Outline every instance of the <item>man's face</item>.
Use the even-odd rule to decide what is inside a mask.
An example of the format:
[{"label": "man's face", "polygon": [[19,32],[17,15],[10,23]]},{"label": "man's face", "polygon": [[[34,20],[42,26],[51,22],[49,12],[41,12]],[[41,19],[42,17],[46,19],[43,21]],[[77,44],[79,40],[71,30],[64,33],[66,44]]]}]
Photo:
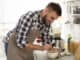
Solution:
[{"label": "man's face", "polygon": [[48,12],[42,19],[43,23],[47,25],[51,24],[51,23],[59,17],[55,11],[50,11],[52,12]]}]

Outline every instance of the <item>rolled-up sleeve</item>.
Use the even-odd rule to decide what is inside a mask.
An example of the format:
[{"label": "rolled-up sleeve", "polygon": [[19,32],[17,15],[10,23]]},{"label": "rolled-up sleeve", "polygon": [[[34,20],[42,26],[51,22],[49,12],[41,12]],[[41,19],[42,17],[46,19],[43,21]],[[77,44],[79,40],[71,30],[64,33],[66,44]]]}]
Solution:
[{"label": "rolled-up sleeve", "polygon": [[19,20],[19,22],[17,28],[17,38],[16,42],[18,47],[21,48],[22,48],[26,45],[24,44],[28,44],[27,35],[29,31],[32,21],[32,12],[28,12],[28,13],[22,16],[21,17]]}]

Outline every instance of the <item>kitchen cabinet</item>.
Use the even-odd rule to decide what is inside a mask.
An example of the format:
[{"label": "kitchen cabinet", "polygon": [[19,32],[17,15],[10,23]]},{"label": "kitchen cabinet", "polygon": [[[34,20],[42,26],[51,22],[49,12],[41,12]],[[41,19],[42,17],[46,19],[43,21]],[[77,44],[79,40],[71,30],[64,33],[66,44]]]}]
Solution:
[{"label": "kitchen cabinet", "polygon": [[71,1],[67,1],[67,10],[69,20],[68,18],[68,20],[75,24],[80,24],[80,0],[69,0]]}]

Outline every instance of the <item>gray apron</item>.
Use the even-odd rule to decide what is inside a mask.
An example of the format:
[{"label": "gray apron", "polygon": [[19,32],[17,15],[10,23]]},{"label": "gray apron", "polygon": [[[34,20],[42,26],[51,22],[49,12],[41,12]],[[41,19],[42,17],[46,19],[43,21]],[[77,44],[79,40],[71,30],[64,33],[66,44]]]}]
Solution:
[{"label": "gray apron", "polygon": [[[33,53],[32,49],[28,48],[21,48],[17,47],[16,42],[16,33],[14,31],[11,36],[10,36],[8,49],[7,60],[33,60],[34,58],[33,57]],[[37,29],[33,29],[33,31],[32,29],[28,35],[26,40],[29,40],[29,42],[33,43],[34,39],[39,35],[40,35],[40,33]]]}]

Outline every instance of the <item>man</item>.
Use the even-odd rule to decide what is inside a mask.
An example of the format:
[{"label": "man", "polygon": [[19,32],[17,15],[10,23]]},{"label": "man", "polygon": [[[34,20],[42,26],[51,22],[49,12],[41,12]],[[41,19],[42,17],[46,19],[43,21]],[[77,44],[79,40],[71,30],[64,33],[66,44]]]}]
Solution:
[{"label": "man", "polygon": [[[19,20],[17,27],[11,31],[12,32],[8,34],[8,37],[6,37],[6,39],[9,41],[9,40],[12,41],[14,41],[12,42],[8,42],[10,47],[8,47],[8,60],[33,60],[33,58],[29,56],[33,55],[29,53],[33,53],[29,51],[36,50],[50,50],[52,48],[50,44],[49,44],[51,41],[49,33],[50,24],[60,16],[61,16],[61,12],[62,14],[61,9],[61,8],[59,4],[51,2],[51,3],[48,4],[45,9],[41,10],[42,11],[38,11],[32,12],[30,11],[22,16],[21,17]],[[44,46],[34,45],[31,43],[29,37],[28,39],[28,35],[31,35],[31,37],[36,36],[38,35],[36,35],[37,31],[40,32],[40,35],[39,35],[41,38],[43,45]],[[34,32],[30,34],[30,30],[31,31],[35,31],[36,30],[35,34]],[[16,36],[11,38],[10,39],[11,36],[12,35]],[[16,34],[13,34],[14,31]],[[35,30],[34,30],[34,26],[35,26]],[[13,43],[14,42],[15,43],[17,44],[13,44]],[[13,46],[14,48],[15,49],[12,48]],[[8,38],[9,37],[9,39],[7,39]],[[32,39],[34,39],[33,37]],[[11,56],[12,55],[14,56]]]}]

